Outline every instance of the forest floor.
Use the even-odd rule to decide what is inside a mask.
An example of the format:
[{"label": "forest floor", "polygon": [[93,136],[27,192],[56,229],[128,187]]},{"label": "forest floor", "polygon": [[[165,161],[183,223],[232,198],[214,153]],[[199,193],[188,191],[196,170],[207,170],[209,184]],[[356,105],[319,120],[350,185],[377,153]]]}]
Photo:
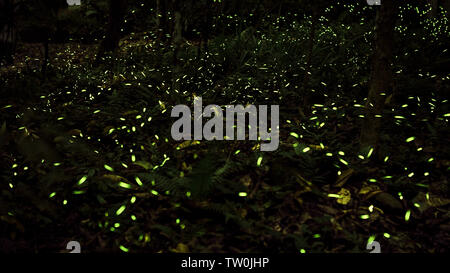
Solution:
[{"label": "forest floor", "polygon": [[[258,141],[175,141],[170,137],[171,107],[181,102],[191,105],[194,96],[175,90],[178,82],[187,90],[196,89],[198,81],[214,92],[203,94],[204,100],[224,105],[230,102],[250,102],[249,96],[228,91],[257,83],[242,78],[263,74],[275,67],[217,75],[214,61],[185,62],[178,75],[163,59],[171,60],[170,52],[147,40],[143,34],[140,38],[128,37],[122,41],[117,61],[107,61],[99,66],[92,66],[96,45],[71,44],[50,45],[49,69],[45,78],[41,76],[42,47],[37,44],[20,45],[14,66],[2,68],[2,92],[6,94],[0,103],[0,171],[1,178],[0,233],[0,252],[62,252],[69,240],[79,241],[85,252],[309,252],[365,252],[367,244],[374,240],[380,243],[382,252],[446,252],[450,243],[450,225],[448,172],[450,165],[448,154],[448,101],[433,95],[412,95],[389,105],[393,111],[387,111],[382,134],[382,147],[376,155],[372,150],[359,151],[358,143],[363,101],[354,101],[350,92],[310,105],[304,119],[299,114],[300,102],[294,108],[280,107],[280,148],[275,152],[260,153]],[[187,43],[185,52],[196,51],[195,46]],[[270,93],[262,93],[259,102],[266,101]],[[367,85],[362,79],[359,87],[364,91]],[[339,88],[328,81],[328,88]]]}]

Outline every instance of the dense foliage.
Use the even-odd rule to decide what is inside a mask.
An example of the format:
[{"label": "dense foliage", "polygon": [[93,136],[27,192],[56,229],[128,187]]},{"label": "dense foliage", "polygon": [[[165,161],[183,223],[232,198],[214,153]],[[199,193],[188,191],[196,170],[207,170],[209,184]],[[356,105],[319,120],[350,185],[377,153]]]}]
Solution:
[{"label": "dense foliage", "polygon": [[[450,226],[449,217],[449,136],[450,37],[448,12],[441,6],[436,16],[429,16],[429,7],[418,1],[403,1],[397,16],[393,65],[394,79],[393,93],[385,95],[378,148],[360,146],[359,138],[371,76],[376,8],[361,1],[354,4],[319,1],[247,1],[204,1],[184,1],[181,8],[167,4],[164,15],[156,15],[160,10],[153,1],[129,1],[118,50],[95,61],[99,43],[107,30],[108,4],[104,1],[83,1],[81,5],[46,14],[26,1],[18,16],[17,29],[21,33],[13,65],[4,65],[0,72],[0,252],[53,252],[63,250],[68,240],[80,241],[83,251],[121,252],[363,252],[368,241],[379,240],[383,252],[448,252]],[[192,105],[195,96],[201,96],[205,104],[280,104],[280,148],[274,152],[260,152],[257,141],[173,141],[170,135],[172,107],[178,104]],[[173,13],[181,10],[183,30],[181,43],[171,39],[176,29]],[[50,38],[48,64],[43,74],[43,35]]]}]

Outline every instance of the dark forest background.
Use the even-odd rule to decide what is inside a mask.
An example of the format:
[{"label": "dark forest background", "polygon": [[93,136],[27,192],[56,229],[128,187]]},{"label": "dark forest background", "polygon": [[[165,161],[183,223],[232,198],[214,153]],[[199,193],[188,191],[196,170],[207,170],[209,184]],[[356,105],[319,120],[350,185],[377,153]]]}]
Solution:
[{"label": "dark forest background", "polygon": [[[381,252],[447,252],[450,241],[449,156],[450,0],[406,1],[382,0],[380,5],[369,5],[368,1],[282,0],[82,0],[80,5],[70,5],[80,1],[46,0],[0,0],[0,252],[64,252],[68,241],[79,241],[83,252],[267,252],[275,253],[366,252],[366,245],[375,240],[381,243]],[[280,148],[273,152],[261,152],[257,141],[174,141],[170,135],[172,107],[178,104],[192,105],[196,96],[201,96],[205,104],[280,105]]]}]

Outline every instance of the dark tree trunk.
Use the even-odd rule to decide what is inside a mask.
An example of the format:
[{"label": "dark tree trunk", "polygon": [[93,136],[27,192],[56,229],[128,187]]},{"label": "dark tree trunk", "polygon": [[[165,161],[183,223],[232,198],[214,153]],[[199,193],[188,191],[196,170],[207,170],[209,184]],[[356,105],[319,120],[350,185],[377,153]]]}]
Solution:
[{"label": "dark tree trunk", "polygon": [[44,42],[44,56],[41,70],[42,72],[43,77],[45,80],[46,76],[47,69],[49,58],[49,37],[47,36]]},{"label": "dark tree trunk", "polygon": [[306,70],[304,78],[304,83],[306,87],[309,81],[309,77],[311,72],[312,66],[313,51],[315,42],[315,36],[317,25],[317,12],[315,8],[313,8],[311,27],[309,35],[308,48],[308,53],[306,65]]},{"label": "dark tree trunk", "polygon": [[375,115],[382,115],[385,100],[386,96],[381,95],[382,92],[388,95],[393,92],[393,75],[391,65],[393,61],[394,33],[397,11],[397,3],[393,0],[385,0],[379,8],[376,21],[376,28],[375,49],[373,53],[371,75],[368,97],[365,107],[365,117],[362,128],[360,138],[360,144],[362,148],[373,147],[376,153],[379,137],[381,118]]},{"label": "dark tree trunk", "polygon": [[312,9],[312,18],[310,31],[309,35],[308,48],[307,56],[305,73],[303,81],[304,90],[305,94],[303,98],[303,105],[304,109],[303,113],[300,109],[300,113],[304,118],[304,111],[308,111],[306,110],[309,109],[310,99],[309,86],[310,76],[312,69],[313,52],[314,48],[316,32],[318,20],[318,12],[317,8],[313,4]]},{"label": "dark tree trunk", "polygon": [[17,39],[15,21],[15,4],[14,0],[0,0],[0,63],[12,64],[13,60],[13,56],[15,52],[16,43]]},{"label": "dark tree trunk", "polygon": [[449,0],[446,0],[442,1],[442,4],[447,13],[447,18],[450,18],[450,2]]},{"label": "dark tree trunk", "polygon": [[211,1],[206,1],[206,3],[202,25],[200,28],[201,30],[201,34],[200,43],[198,47],[197,57],[200,59],[202,50],[205,52],[208,50],[208,42],[210,34],[211,28],[211,12],[212,8]]},{"label": "dark tree trunk", "polygon": [[168,28],[167,11],[167,0],[157,0],[157,17],[158,15],[157,21],[158,33],[159,39],[164,40],[166,39],[166,35],[168,32],[169,26]]},{"label": "dark tree trunk", "polygon": [[181,46],[182,40],[182,22],[181,3],[177,0],[172,0],[172,4],[174,16],[174,25],[173,30],[172,39],[174,46],[174,65],[176,66],[178,62],[178,53]]},{"label": "dark tree trunk", "polygon": [[109,0],[109,17],[106,36],[100,45],[97,56],[97,61],[102,57],[103,57],[106,52],[114,52],[118,48],[121,35],[121,28],[124,18],[127,5],[126,0]]},{"label": "dark tree trunk", "polygon": [[181,4],[179,0],[172,0],[172,8],[174,15],[173,36],[172,34],[174,48],[173,57],[173,63],[174,69],[173,67],[172,82],[172,87],[176,92],[180,92],[180,84],[178,78],[181,72],[181,66],[180,61],[178,57],[179,53],[182,43],[182,11]]},{"label": "dark tree trunk", "polygon": [[428,4],[431,6],[431,10],[428,14],[429,19],[430,18],[433,18],[437,16],[439,9],[439,1],[437,0],[427,0]]}]

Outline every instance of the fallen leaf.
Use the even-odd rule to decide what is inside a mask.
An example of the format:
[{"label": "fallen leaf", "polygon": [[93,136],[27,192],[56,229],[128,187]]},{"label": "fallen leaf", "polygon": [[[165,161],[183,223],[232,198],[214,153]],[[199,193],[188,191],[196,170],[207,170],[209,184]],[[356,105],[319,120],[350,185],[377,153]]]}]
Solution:
[{"label": "fallen leaf", "polygon": [[178,243],[177,247],[175,248],[177,249],[172,249],[171,248],[172,252],[179,253],[189,253],[189,249],[188,246],[182,243]]},{"label": "fallen leaf", "polygon": [[106,179],[111,180],[114,182],[121,182],[121,181],[129,183],[129,181],[125,178],[121,176],[112,174],[104,174],[102,177]]},{"label": "fallen leaf", "polygon": [[362,188],[360,190],[358,194],[361,195],[365,195],[369,194],[371,195],[373,193],[377,193],[381,192],[380,188],[377,185],[373,184],[368,184],[370,185],[366,185]]},{"label": "fallen leaf", "polygon": [[342,188],[338,193],[338,194],[340,197],[336,199],[337,203],[339,204],[346,205],[350,202],[351,198],[351,194],[350,191],[344,188]]},{"label": "fallen leaf", "polygon": [[342,187],[348,180],[352,175],[354,172],[354,170],[350,168],[342,173],[338,178],[335,184],[333,185],[336,187]]},{"label": "fallen leaf", "polygon": [[77,129],[73,129],[69,131],[68,134],[72,136],[80,136],[81,132],[82,134],[81,130]]},{"label": "fallen leaf", "polygon": [[177,149],[183,149],[191,146],[200,144],[200,141],[196,140],[187,140],[183,142],[182,143],[177,145]]},{"label": "fallen leaf", "polygon": [[383,192],[376,194],[374,197],[375,200],[379,202],[381,207],[385,209],[389,209],[399,211],[403,209],[402,203],[397,199],[388,193],[384,192]]}]

